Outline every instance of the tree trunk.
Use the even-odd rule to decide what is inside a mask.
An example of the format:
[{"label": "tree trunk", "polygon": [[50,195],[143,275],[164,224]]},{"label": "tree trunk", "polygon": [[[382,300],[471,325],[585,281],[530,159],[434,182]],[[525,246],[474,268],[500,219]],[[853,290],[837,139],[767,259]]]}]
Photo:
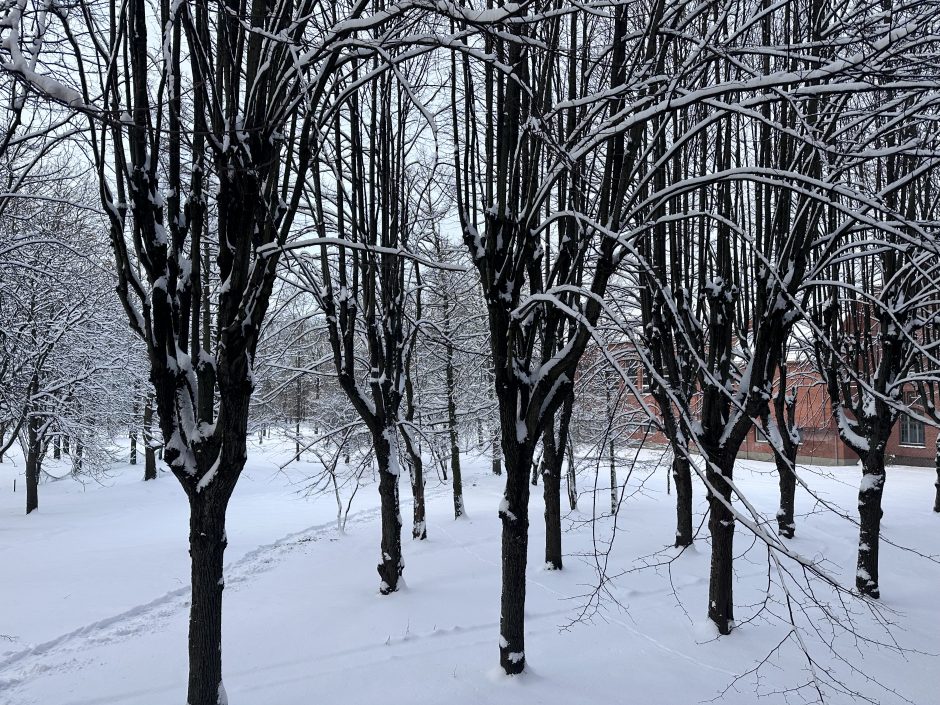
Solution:
[{"label": "tree trunk", "polygon": [[295,434],[296,432],[295,451],[295,460],[300,461],[301,459],[301,453],[300,430],[300,422],[298,416],[296,423],[296,427]]},{"label": "tree trunk", "polygon": [[[456,419],[456,407],[452,391],[449,395],[448,405],[450,448],[450,459],[452,478],[455,519],[459,519],[465,514],[462,490],[462,479],[459,446]],[[452,371],[448,376],[452,378]]]},{"label": "tree trunk", "polygon": [[935,496],[934,512],[940,512],[940,434],[938,434],[935,461],[936,472],[937,478],[935,482],[936,493]]},{"label": "tree trunk", "polygon": [[570,510],[574,511],[577,507],[578,494],[576,480],[576,471],[574,459],[574,447],[569,435],[569,440],[567,454],[568,463],[567,476],[567,491]]},{"label": "tree trunk", "polygon": [[130,435],[130,456],[129,461],[131,465],[137,465],[137,449],[138,433],[136,425],[137,421],[139,387],[135,383],[133,390],[133,409]]},{"label": "tree trunk", "polygon": [[618,489],[616,467],[616,458],[614,441],[612,437],[609,441],[609,462],[611,505],[611,514],[615,515],[617,511]]},{"label": "tree trunk", "polygon": [[447,387],[448,423],[450,446],[450,458],[453,481],[453,495],[455,519],[458,519],[464,515],[464,506],[462,492],[462,481],[459,452],[459,444],[457,426],[456,399],[456,386],[455,371],[453,362],[454,348],[451,336],[451,323],[449,301],[449,293],[445,291],[443,298],[443,307],[444,325],[447,336],[445,343],[446,360],[445,367],[445,379]]},{"label": "tree trunk", "polygon": [[780,506],[777,513],[778,533],[783,538],[792,539],[795,534],[795,524],[794,520],[795,502],[796,476],[794,471],[795,457],[791,459],[782,457],[775,453],[776,464],[779,478],[780,500]]},{"label": "tree trunk", "polygon": [[413,460],[412,476],[413,502],[414,506],[413,517],[413,539],[420,540],[427,540],[425,497],[424,493],[425,487],[425,482],[423,474],[423,464],[419,455],[417,455],[417,460]]},{"label": "tree trunk", "polygon": [[616,463],[616,459],[614,437],[614,424],[615,404],[611,392],[613,381],[610,376],[609,371],[604,374],[607,420],[607,431],[609,434],[609,462],[610,484],[611,506],[611,516],[616,515],[618,501]]},{"label": "tree trunk", "polygon": [[413,526],[412,535],[414,540],[425,540],[427,536],[426,526],[425,489],[425,484],[421,454],[420,445],[415,445],[407,432],[403,432],[402,436],[404,440],[410,461],[410,473],[413,498]]},{"label": "tree trunk", "polygon": [[[777,513],[778,533],[783,538],[792,539],[795,534],[795,522],[794,518],[796,482],[796,461],[799,450],[800,440],[796,419],[797,389],[793,388],[790,394],[787,394],[787,367],[785,363],[780,365],[778,387],[774,403],[774,417],[772,422],[768,413],[763,414],[764,429],[770,429],[770,422],[775,424],[781,447],[774,449],[775,462],[778,472],[780,495],[780,506]],[[785,359],[786,350],[782,354]]]},{"label": "tree trunk", "polygon": [[221,659],[222,594],[224,589],[223,572],[223,557],[226,546],[225,519],[226,501],[203,492],[190,495],[190,544],[192,596],[189,625],[189,677],[187,705],[223,705],[227,702],[222,682]]},{"label": "tree trunk", "polygon": [[492,473],[497,476],[502,475],[502,457],[500,436],[498,428],[497,426],[494,430],[492,438],[491,455],[491,465]]},{"label": "tree trunk", "polygon": [[693,496],[692,480],[689,460],[682,450],[674,449],[672,468],[672,475],[676,490],[677,524],[674,546],[678,548],[689,546],[693,543],[693,518],[692,514]]},{"label": "tree trunk", "polygon": [[708,454],[707,461],[706,478],[717,494],[709,490],[708,497],[710,515],[709,523],[712,545],[710,575],[708,616],[716,625],[720,634],[725,635],[729,634],[734,625],[733,606],[733,555],[734,517],[730,508],[732,491],[726,479],[732,479],[734,458],[728,459],[722,455]]},{"label": "tree trunk", "polygon": [[549,570],[559,570],[563,569],[562,552],[560,496],[561,464],[560,454],[553,451],[550,457],[547,448],[542,463],[543,493],[545,508],[544,512],[546,533],[545,544],[545,567]]},{"label": "tree trunk", "polygon": [[143,435],[145,447],[145,468],[144,481],[155,480],[157,476],[155,452],[153,445],[152,423],[153,419],[153,399],[148,395],[145,405],[143,419]]},{"label": "tree trunk", "polygon": [[524,618],[528,532],[529,475],[532,461],[532,449],[525,444],[516,444],[511,441],[503,445],[506,465],[506,486],[500,512],[502,523],[502,581],[500,631],[500,665],[508,675],[521,673],[525,667],[524,634]]},{"label": "tree trunk", "polygon": [[27,444],[25,464],[26,486],[26,511],[27,515],[38,508],[38,487],[41,469],[41,442],[38,436],[38,422],[31,417],[27,423]]},{"label": "tree trunk", "polygon": [[73,461],[73,467],[72,471],[73,475],[77,475],[81,473],[83,468],[83,445],[81,440],[77,440],[75,446],[75,452],[72,459]]},{"label": "tree trunk", "polygon": [[397,445],[395,442],[397,430],[393,428],[387,428],[374,438],[376,458],[379,466],[379,491],[380,495],[382,532],[381,541],[381,560],[377,567],[381,580],[379,593],[386,595],[396,591],[400,577],[404,569],[401,544],[401,528],[402,524],[400,512],[398,479],[399,471],[399,461]]},{"label": "tree trunk", "polygon": [[[53,442],[53,456],[55,460],[59,460],[61,457],[61,436],[57,435]],[[0,437],[0,444],[2,444],[2,437]]]},{"label": "tree trunk", "polygon": [[883,444],[873,444],[873,450],[865,455],[862,460],[863,475],[859,491],[858,500],[860,524],[860,530],[856,582],[856,586],[860,593],[876,599],[880,598],[878,566],[880,531],[880,524],[883,514],[881,505],[885,475]]}]

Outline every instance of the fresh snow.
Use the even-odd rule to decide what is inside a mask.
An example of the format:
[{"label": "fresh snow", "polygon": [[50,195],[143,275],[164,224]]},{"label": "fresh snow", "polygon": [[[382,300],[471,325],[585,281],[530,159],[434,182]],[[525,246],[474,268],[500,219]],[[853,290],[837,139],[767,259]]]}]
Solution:
[{"label": "fresh snow", "polygon": [[[410,541],[410,526],[403,527],[407,587],[388,597],[379,596],[374,556],[379,543],[378,492],[373,485],[358,493],[344,535],[337,534],[333,496],[305,497],[301,489],[316,466],[304,462],[277,469],[292,453],[292,443],[266,439],[263,447],[254,446],[229,508],[223,648],[224,689],[231,705],[304,705],[315,692],[317,701],[364,705],[377,702],[462,705],[513,702],[554,705],[634,702],[689,705],[717,698],[723,704],[782,703],[804,702],[799,695],[778,693],[806,682],[805,661],[789,641],[763,670],[718,696],[735,678],[753,668],[787,633],[786,626],[768,614],[749,620],[766,594],[766,552],[737,531],[735,608],[739,629],[719,639],[704,616],[708,585],[708,544],[706,532],[670,566],[628,572],[605,586],[623,607],[607,602],[589,620],[576,621],[595,580],[591,525],[583,522],[592,504],[590,495],[581,495],[581,509],[564,520],[565,569],[544,569],[541,490],[531,492],[525,678],[498,676],[500,535],[499,507],[505,478],[489,475],[489,457],[463,456],[466,520],[454,522],[451,487],[428,477],[428,541]],[[12,481],[23,465],[10,457],[0,467],[0,519],[4,572],[0,645],[0,705],[162,705],[185,702],[188,604],[187,501],[175,478],[165,473],[155,482],[142,483],[143,466],[117,466],[112,476],[82,485],[70,479],[41,485],[39,513],[23,515],[22,480],[13,494]],[[900,645],[915,650],[903,656],[836,637],[844,657],[897,694],[867,684],[832,657],[811,633],[803,633],[818,659],[882,705],[935,703],[940,681],[935,655],[940,613],[934,606],[940,566],[882,542],[880,588]],[[612,576],[676,554],[670,547],[675,513],[658,453],[643,453],[650,463],[633,470],[607,569]],[[884,494],[884,532],[895,542],[935,556],[938,518],[931,511],[932,473],[929,469],[893,468]],[[797,498],[796,538],[786,545],[808,556],[826,556],[828,569],[851,587],[856,578],[857,527],[812,505],[802,489]],[[828,501],[852,508],[861,473],[858,467],[801,470]],[[778,507],[772,463],[742,462],[736,468],[736,480],[769,518]],[[862,632],[876,638],[884,636],[860,603],[854,617]],[[704,510],[702,486],[696,481],[696,526]],[[597,541],[609,538],[610,519],[595,524]],[[852,697],[829,691],[831,705],[850,705]],[[599,482],[600,509],[610,490]],[[581,488],[593,488],[593,478],[583,476]],[[49,472],[63,470],[49,460]]]}]

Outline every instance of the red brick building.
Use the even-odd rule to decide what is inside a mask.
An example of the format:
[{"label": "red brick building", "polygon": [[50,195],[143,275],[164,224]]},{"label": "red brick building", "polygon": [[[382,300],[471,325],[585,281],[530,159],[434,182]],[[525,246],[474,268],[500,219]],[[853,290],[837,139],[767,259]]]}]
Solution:
[{"label": "red brick building", "polygon": [[[796,421],[801,433],[802,441],[797,460],[801,463],[819,465],[852,465],[859,461],[858,456],[841,441],[831,412],[828,394],[824,383],[815,370],[805,367],[795,371],[791,368],[788,378],[789,386],[797,387]],[[889,464],[920,466],[934,466],[936,462],[938,429],[903,414],[896,423],[887,446],[887,460]],[[739,451],[739,458],[761,460],[773,460],[772,450],[760,429],[754,428]],[[648,435],[647,442],[666,444],[667,440],[660,432]],[[641,367],[638,371],[638,389],[644,389]],[[646,401],[654,407],[654,401],[650,398]]]}]

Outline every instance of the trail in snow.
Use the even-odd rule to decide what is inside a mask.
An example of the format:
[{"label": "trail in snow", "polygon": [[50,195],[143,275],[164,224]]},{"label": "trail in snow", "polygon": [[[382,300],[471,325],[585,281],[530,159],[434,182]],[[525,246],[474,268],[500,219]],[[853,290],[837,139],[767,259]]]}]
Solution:
[{"label": "trail in snow", "polygon": [[[98,621],[88,624],[52,639],[19,651],[0,660],[0,697],[34,675],[54,668],[59,668],[74,660],[74,656],[85,650],[89,644],[98,645],[111,643],[130,638],[143,632],[159,629],[167,620],[189,606],[190,586],[167,592],[151,601]],[[225,568],[225,590],[237,590],[239,586],[260,573],[269,570],[287,553],[300,544],[319,540],[328,534],[336,534],[336,521],[309,527],[301,531],[288,534],[274,542],[256,548]],[[380,513],[377,507],[349,514],[347,526],[366,523]]]}]

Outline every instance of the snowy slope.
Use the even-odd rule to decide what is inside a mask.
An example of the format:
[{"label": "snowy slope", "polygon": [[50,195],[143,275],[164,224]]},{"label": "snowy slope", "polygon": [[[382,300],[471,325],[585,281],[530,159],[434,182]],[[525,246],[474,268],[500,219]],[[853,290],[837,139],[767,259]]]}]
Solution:
[{"label": "snowy slope", "polygon": [[[415,544],[406,538],[406,589],[390,597],[378,596],[375,564],[378,542],[375,487],[364,488],[357,497],[345,537],[335,533],[333,497],[303,498],[304,467],[276,472],[277,455],[267,446],[255,451],[230,507],[224,635],[225,683],[232,705],[290,705],[294,703],[498,703],[510,698],[519,703],[696,703],[713,698],[763,658],[787,633],[783,626],[765,613],[717,642],[703,620],[708,576],[707,531],[672,566],[637,570],[669,540],[674,513],[662,469],[639,468],[632,474],[608,568],[610,574],[628,571],[609,587],[625,610],[607,600],[592,619],[559,629],[577,618],[595,582],[592,535],[602,544],[609,536],[610,520],[589,525],[590,493],[567,522],[565,571],[542,571],[541,486],[532,490],[527,649],[530,671],[521,678],[507,679],[496,668],[499,591],[499,500],[502,480],[488,475],[486,459],[465,458],[467,520],[453,521],[447,487],[429,481],[429,541]],[[71,481],[42,485],[39,515],[22,517],[21,495],[9,491],[13,471],[3,465],[0,525],[3,564],[1,633],[16,637],[0,647],[0,703],[160,705],[185,702],[187,592],[186,501],[171,476],[147,484],[139,481],[140,467],[119,469],[107,485],[82,488]],[[934,607],[940,567],[924,559],[884,546],[881,585],[896,639],[905,647],[935,652],[940,616]],[[838,642],[860,673],[838,666],[838,673],[877,702],[934,705],[940,685],[936,656],[863,647],[856,652],[844,637]],[[935,554],[938,518],[930,512],[931,475],[927,470],[892,468],[885,489],[885,531],[897,542]],[[809,690],[773,695],[806,682],[806,662],[788,641],[755,676],[746,676],[721,698],[722,703],[754,703],[756,687],[768,703],[799,702],[816,696]],[[854,574],[855,527],[825,512],[799,518],[794,546],[806,554],[825,556],[845,581]],[[752,545],[739,529],[736,607],[739,624],[754,612],[766,593],[766,552]],[[772,517],[776,480],[764,463],[742,463],[738,472],[754,501]],[[812,482],[843,507],[853,507],[858,470],[846,468]],[[860,607],[856,618],[865,632],[886,639]],[[824,667],[833,659],[818,642],[812,646]],[[861,673],[899,691],[897,696],[865,680]],[[851,703],[854,698],[830,692],[830,703]],[[598,488],[598,505],[608,501],[607,488]],[[798,509],[809,510],[809,500],[801,493]],[[646,563],[674,556],[671,548]]]}]

